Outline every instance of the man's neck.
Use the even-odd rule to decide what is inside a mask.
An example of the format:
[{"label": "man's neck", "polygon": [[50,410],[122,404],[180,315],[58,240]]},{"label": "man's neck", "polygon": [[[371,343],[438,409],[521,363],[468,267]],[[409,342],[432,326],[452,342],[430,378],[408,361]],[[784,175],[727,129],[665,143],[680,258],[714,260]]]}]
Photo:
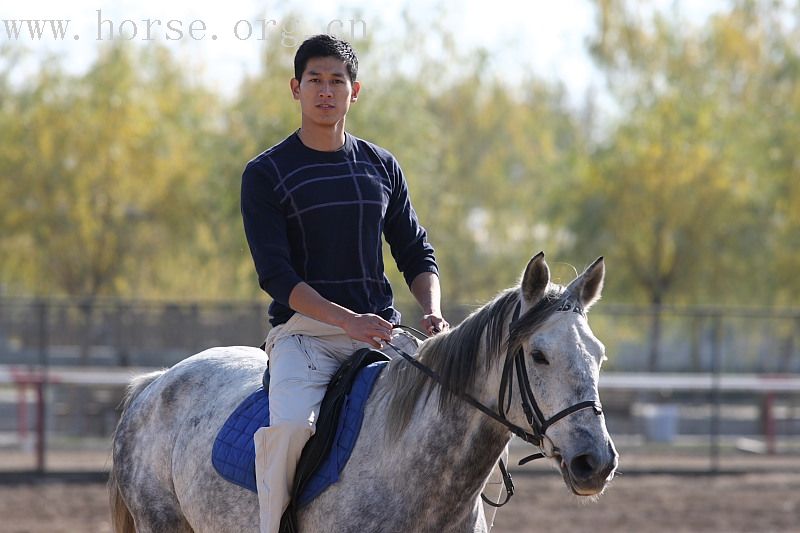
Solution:
[{"label": "man's neck", "polygon": [[345,142],[345,136],[344,121],[331,127],[325,127],[302,125],[298,133],[303,144],[309,148],[319,151],[335,151],[341,148]]}]

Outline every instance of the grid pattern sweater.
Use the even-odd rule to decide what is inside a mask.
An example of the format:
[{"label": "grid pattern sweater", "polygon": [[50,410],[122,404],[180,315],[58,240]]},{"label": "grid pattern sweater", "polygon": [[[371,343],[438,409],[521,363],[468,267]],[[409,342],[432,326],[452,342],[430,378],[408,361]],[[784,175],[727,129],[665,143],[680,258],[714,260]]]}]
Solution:
[{"label": "grid pattern sweater", "polygon": [[393,306],[392,291],[384,272],[382,241],[384,235],[400,271],[409,285],[422,272],[438,272],[433,250],[410,202],[406,182],[396,159],[387,151],[373,144],[348,134],[342,148],[332,152],[322,152],[306,147],[296,133],[262,153],[247,164],[242,177],[241,208],[245,232],[261,286],[273,299],[269,309],[272,326],[286,322],[295,313],[288,306],[289,295],[297,283],[304,281],[329,300],[358,313],[374,313],[395,324],[400,322],[400,314]]}]

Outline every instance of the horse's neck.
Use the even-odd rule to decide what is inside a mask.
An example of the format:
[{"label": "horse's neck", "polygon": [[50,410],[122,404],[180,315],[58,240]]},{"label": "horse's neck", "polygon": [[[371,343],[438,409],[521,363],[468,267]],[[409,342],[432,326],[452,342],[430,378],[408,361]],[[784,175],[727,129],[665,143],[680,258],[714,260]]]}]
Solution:
[{"label": "horse's neck", "polygon": [[[507,430],[474,408],[464,403],[446,412],[440,412],[437,406],[438,398],[435,392],[430,400],[420,412],[420,416],[413,421],[405,432],[403,439],[407,445],[416,442],[419,449],[427,449],[433,457],[431,468],[441,474],[451,471],[457,473],[463,490],[479,490],[510,438]],[[472,474],[473,479],[469,479],[468,473]],[[435,474],[429,470],[428,476]]]},{"label": "horse's neck", "polygon": [[[510,432],[467,403],[458,401],[454,409],[439,411],[439,386],[435,385],[429,399],[424,392],[418,401],[411,421],[396,441],[386,444],[388,453],[406,458],[408,463],[404,468],[403,475],[415,478],[420,487],[430,484],[431,490],[440,491],[444,488],[455,497],[453,504],[464,503],[466,495],[477,496],[491,471],[510,439]],[[388,394],[375,394],[384,404],[376,409],[378,419],[388,411]],[[499,387],[499,377],[486,376],[487,389],[497,381]],[[490,403],[486,399],[488,392],[477,396],[483,403]],[[391,387],[389,380],[381,382],[379,387]],[[376,426],[383,427],[386,419]]]}]

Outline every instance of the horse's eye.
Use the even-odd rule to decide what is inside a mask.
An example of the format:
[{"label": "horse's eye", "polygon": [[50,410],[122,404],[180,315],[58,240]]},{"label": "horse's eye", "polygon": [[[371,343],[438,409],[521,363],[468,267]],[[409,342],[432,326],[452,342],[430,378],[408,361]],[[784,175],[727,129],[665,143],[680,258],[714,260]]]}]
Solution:
[{"label": "horse's eye", "polygon": [[539,350],[534,350],[531,355],[535,363],[545,365],[549,365],[549,361],[543,352]]}]

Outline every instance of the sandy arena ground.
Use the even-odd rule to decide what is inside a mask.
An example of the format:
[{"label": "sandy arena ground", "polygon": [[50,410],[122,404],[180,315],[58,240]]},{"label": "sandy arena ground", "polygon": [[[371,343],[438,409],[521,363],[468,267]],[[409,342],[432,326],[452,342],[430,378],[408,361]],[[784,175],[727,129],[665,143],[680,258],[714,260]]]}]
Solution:
[{"label": "sandy arena ground", "polygon": [[[508,505],[499,511],[493,533],[516,533],[542,531],[547,533],[589,531],[593,533],[610,532],[800,532],[800,468],[793,471],[718,475],[665,475],[621,474],[598,501],[590,502],[571,496],[556,472],[518,473],[515,478],[517,494]],[[71,483],[49,481],[45,482],[0,485],[0,533],[99,533],[110,532],[105,486],[101,483]]]}]

